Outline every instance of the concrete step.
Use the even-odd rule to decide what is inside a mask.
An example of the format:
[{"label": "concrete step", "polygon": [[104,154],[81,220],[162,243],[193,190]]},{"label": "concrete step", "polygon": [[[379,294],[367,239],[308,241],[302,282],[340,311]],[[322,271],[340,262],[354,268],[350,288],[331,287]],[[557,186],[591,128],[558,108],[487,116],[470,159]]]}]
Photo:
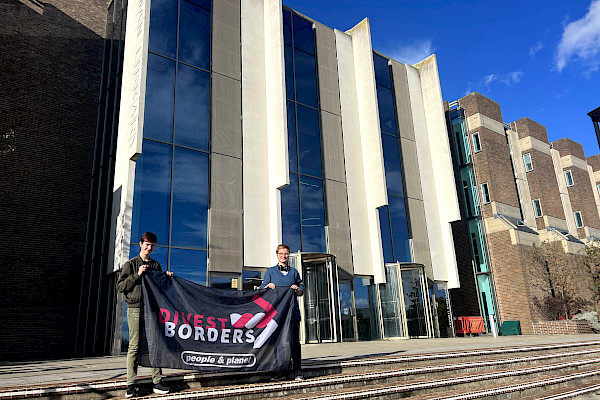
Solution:
[{"label": "concrete step", "polygon": [[[269,375],[264,373],[209,374],[193,372],[170,375],[165,378],[165,382],[176,390],[174,394],[162,396],[152,395],[152,399],[183,398],[208,398],[253,399],[296,396],[311,392],[316,395],[335,390],[364,392],[368,396],[378,393],[382,386],[395,395],[421,395],[452,386],[454,390],[462,390],[466,387],[481,387],[523,378],[533,379],[560,369],[564,375],[576,369],[600,366],[600,341],[521,346],[401,356],[346,360],[331,363],[311,362],[303,366],[303,374],[309,379],[299,382],[268,382]],[[70,384],[59,386],[40,386],[0,391],[0,400],[20,398],[63,399],[103,399],[124,396],[126,385],[125,380]],[[140,381],[140,394],[151,395],[151,381],[147,378]]]}]

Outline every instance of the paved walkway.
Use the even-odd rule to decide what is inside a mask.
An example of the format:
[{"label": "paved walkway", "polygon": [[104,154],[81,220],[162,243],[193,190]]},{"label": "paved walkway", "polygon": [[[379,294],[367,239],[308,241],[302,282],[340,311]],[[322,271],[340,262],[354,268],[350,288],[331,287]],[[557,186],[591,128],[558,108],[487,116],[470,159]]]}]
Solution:
[{"label": "paved walkway", "polygon": [[[527,335],[519,336],[502,336],[494,339],[490,334],[477,337],[468,337],[433,339],[383,340],[379,341],[314,344],[302,345],[303,359],[307,361],[336,361],[358,358],[445,352],[488,348],[600,340],[600,335],[562,335],[540,336]],[[61,386],[77,382],[91,382],[107,380],[114,381],[124,381],[126,377],[125,356],[106,356],[76,359],[13,363],[0,362],[0,390],[18,387],[29,387],[41,385]],[[186,372],[181,370],[163,369],[165,376]],[[140,367],[139,373],[141,377],[150,373],[149,369]]]}]

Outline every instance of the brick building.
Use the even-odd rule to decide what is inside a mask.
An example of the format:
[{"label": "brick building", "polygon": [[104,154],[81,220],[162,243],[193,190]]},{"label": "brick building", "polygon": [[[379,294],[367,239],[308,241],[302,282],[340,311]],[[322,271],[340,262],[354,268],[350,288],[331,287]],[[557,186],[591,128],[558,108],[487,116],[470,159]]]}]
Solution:
[{"label": "brick building", "polygon": [[[500,105],[478,93],[472,93],[447,106],[448,121],[462,214],[462,220],[453,224],[456,254],[466,253],[464,246],[465,230],[459,228],[461,223],[483,227],[483,235],[475,236],[476,229],[468,230],[473,239],[469,247],[471,257],[457,257],[461,279],[461,287],[450,291],[456,314],[471,313],[479,308],[486,317],[493,313],[498,321],[520,320],[523,333],[533,333],[532,322],[546,319],[537,303],[548,296],[553,296],[553,286],[545,266],[535,262],[536,252],[541,246],[556,251],[577,277],[578,292],[584,298],[594,301],[588,285],[591,278],[578,269],[586,242],[600,237],[598,171],[598,155],[586,159],[581,145],[567,138],[549,143],[545,127],[525,117],[508,125],[503,122]],[[481,276],[491,277],[493,285],[484,285]],[[466,171],[470,171],[469,179],[460,178]],[[480,295],[475,301],[473,285]],[[484,271],[477,267],[481,264],[485,266]],[[459,306],[454,299],[462,299]],[[495,299],[493,305],[489,304],[490,299]]]}]

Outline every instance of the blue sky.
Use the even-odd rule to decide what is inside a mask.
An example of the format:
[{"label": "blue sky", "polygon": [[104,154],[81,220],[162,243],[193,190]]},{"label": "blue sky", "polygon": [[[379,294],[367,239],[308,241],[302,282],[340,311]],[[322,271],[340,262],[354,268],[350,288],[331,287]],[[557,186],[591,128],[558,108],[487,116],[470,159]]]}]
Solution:
[{"label": "blue sky", "polygon": [[454,101],[475,90],[501,105],[504,123],[527,117],[545,126],[550,141],[567,137],[583,145],[586,157],[600,153],[593,125],[586,113],[600,106],[600,0],[494,1],[452,0],[393,1],[389,0],[284,0],[284,4],[332,28],[348,30],[366,17],[370,19],[373,48],[397,60],[411,64],[436,53],[444,100]]}]

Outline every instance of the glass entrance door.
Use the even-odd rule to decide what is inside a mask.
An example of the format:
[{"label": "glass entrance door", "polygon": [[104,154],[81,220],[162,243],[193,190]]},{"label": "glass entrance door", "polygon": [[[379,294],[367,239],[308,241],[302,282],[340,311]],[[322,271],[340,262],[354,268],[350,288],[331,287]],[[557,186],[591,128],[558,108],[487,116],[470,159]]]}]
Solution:
[{"label": "glass entrance door", "polygon": [[353,296],[353,284],[352,280],[339,280],[339,297],[340,305],[341,327],[341,335],[343,341],[357,341],[356,332],[356,314]]},{"label": "glass entrance door", "polygon": [[332,310],[330,267],[330,261],[326,258],[322,258],[317,260],[307,260],[302,262],[303,279],[305,287],[305,293],[303,297],[304,305],[305,337],[305,343],[320,343],[324,341],[332,341],[334,337]]}]

